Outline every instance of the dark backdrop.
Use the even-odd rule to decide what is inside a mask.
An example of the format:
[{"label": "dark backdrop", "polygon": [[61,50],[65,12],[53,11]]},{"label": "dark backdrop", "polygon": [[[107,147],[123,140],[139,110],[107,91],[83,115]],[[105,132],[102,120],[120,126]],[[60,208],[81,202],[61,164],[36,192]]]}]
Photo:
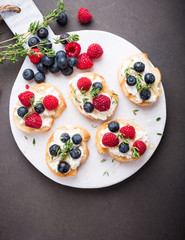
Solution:
[{"label": "dark backdrop", "polygon": [[[144,52],[148,53],[154,64],[160,68],[167,101],[167,122],[163,138],[157,150],[148,163],[140,170],[127,180],[109,188],[93,190],[74,189],[57,184],[48,179],[34,168],[25,158],[19,150],[14,140],[10,129],[8,113],[9,98],[12,86],[21,66],[23,60],[13,64],[6,63],[0,66],[1,92],[0,97],[0,136],[1,140],[0,149],[0,240],[18,240],[22,239],[29,240],[54,240],[58,239],[71,240],[81,240],[85,239],[92,240],[112,240],[117,239],[134,240],[138,239],[145,240],[164,240],[168,239],[177,240],[185,239],[185,208],[184,204],[185,196],[184,192],[185,174],[184,160],[185,148],[184,128],[185,114],[184,102],[185,80],[185,17],[184,13],[185,7],[185,0],[137,0],[70,0],[66,1],[66,7],[69,19],[68,25],[63,29],[54,22],[52,28],[56,34],[69,31],[83,29],[95,29],[109,31],[122,37],[131,42]],[[80,25],[77,20],[77,10],[81,7],[87,7],[93,15],[93,21],[87,25]],[[43,14],[54,8],[58,0],[35,0],[36,4]],[[0,22],[0,31],[5,33],[2,38],[8,38],[13,35],[4,22]]]}]

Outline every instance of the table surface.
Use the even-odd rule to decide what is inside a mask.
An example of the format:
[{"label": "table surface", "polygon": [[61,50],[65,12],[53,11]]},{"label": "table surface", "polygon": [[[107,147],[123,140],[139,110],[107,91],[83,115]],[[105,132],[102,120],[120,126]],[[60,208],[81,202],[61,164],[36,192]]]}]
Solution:
[{"label": "table surface", "polygon": [[[142,51],[148,53],[150,60],[161,69],[163,85],[165,89],[167,104],[167,121],[164,135],[158,148],[148,163],[134,175],[125,181],[108,188],[92,190],[76,189],[59,185],[47,178],[38,171],[27,161],[18,148],[13,138],[9,123],[9,98],[12,86],[22,64],[23,59],[13,65],[7,62],[0,66],[0,79],[1,83],[0,96],[0,110],[1,114],[0,135],[1,140],[0,149],[1,154],[0,169],[0,240],[23,239],[33,240],[50,239],[79,240],[83,239],[112,240],[117,239],[134,240],[138,239],[147,240],[185,239],[185,208],[184,204],[185,196],[184,185],[185,181],[184,166],[185,143],[184,130],[185,113],[184,115],[185,64],[184,60],[185,50],[184,44],[185,40],[185,19],[184,15],[185,1],[181,0],[170,0],[166,1],[156,0],[117,0],[67,1],[65,5],[69,19],[67,27],[61,27],[53,22],[51,26],[55,34],[70,31],[84,29],[92,29],[108,31],[121,36],[135,45]],[[81,25],[77,20],[77,12],[80,7],[87,7],[93,15],[93,20],[88,25]],[[40,11],[45,14],[56,6],[57,0],[34,0]],[[0,31],[4,33],[0,38],[4,39],[9,38],[13,35],[3,21],[0,24]]]}]

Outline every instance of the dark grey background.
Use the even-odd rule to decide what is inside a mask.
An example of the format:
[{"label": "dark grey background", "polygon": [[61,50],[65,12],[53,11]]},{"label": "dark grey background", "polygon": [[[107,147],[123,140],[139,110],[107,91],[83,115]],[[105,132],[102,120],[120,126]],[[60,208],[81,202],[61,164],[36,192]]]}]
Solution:
[{"label": "dark grey background", "polygon": [[[179,0],[114,0],[85,0],[66,0],[66,7],[69,19],[68,25],[64,28],[59,27],[56,23],[52,23],[52,28],[56,34],[73,30],[84,29],[98,29],[112,32],[126,39],[148,54],[153,63],[161,70],[163,83],[165,90],[167,102],[167,122],[163,138],[158,148],[152,158],[142,169],[127,180],[109,188],[94,190],[86,190],[69,188],[55,183],[45,177],[28,162],[17,147],[10,130],[8,111],[9,107],[9,98],[12,86],[21,66],[23,59],[14,64],[6,63],[0,66],[1,89],[0,98],[0,135],[1,139],[0,150],[1,155],[0,166],[0,240],[23,240],[51,240],[61,239],[68,240],[81,240],[85,239],[92,240],[112,240],[116,239],[135,240],[162,240],[171,239],[180,240],[185,239],[185,196],[184,192],[185,176],[184,158],[185,152],[184,123],[185,119],[184,106],[185,74],[185,0]],[[81,7],[87,7],[93,15],[93,21],[87,25],[80,25],[77,20],[77,10]],[[34,0],[43,15],[55,7],[57,0]],[[6,33],[1,38],[8,38],[13,35],[4,22],[0,22],[0,31]]]}]

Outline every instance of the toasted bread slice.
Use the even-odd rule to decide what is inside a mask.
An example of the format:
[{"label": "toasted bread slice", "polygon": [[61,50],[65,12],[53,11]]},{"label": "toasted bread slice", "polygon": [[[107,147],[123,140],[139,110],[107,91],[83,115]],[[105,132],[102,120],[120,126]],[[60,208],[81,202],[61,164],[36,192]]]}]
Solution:
[{"label": "toasted bread slice", "polygon": [[[25,122],[24,118],[19,117],[17,113],[17,109],[23,105],[18,101],[14,109],[13,114],[13,119],[16,126],[22,131],[27,133],[31,133],[35,131],[38,132],[44,132],[49,131],[53,123],[54,119],[60,116],[65,108],[67,106],[64,98],[62,94],[59,90],[59,89],[52,85],[47,83],[40,83],[42,84],[37,84],[32,87],[30,87],[28,91],[34,92],[34,94],[40,94],[41,96],[48,95],[46,91],[50,90],[56,94],[59,100],[59,104],[57,108],[56,109],[51,111],[52,113],[53,114],[48,116],[43,114],[47,113],[45,112],[47,111],[48,115],[51,112],[45,109],[45,111],[41,114],[40,115],[42,119],[43,123],[40,129],[31,128],[26,126],[25,127]],[[31,113],[35,112],[34,109],[35,108],[31,106],[29,109],[29,113]],[[46,122],[45,126],[44,123],[44,122]]]},{"label": "toasted bread slice", "polygon": [[[136,53],[138,54],[131,55],[126,57],[122,62],[119,67],[118,72],[118,77],[120,86],[123,92],[126,96],[127,98],[133,102],[138,105],[145,106],[150,105],[157,101],[162,92],[161,88],[159,88],[159,85],[161,81],[161,74],[158,68],[155,68],[152,64],[148,58],[148,55],[144,53]],[[143,80],[143,84],[145,84],[144,78],[144,74],[148,73],[152,73],[155,77],[155,82],[152,84],[150,89],[151,93],[151,97],[147,100],[142,100],[139,95],[139,91],[135,90],[133,95],[130,90],[134,88],[136,89],[136,85],[131,87],[127,85],[126,80],[125,72],[124,72],[127,67],[133,67],[134,63],[138,61],[143,62],[145,65],[145,69],[143,73],[139,73],[142,75]],[[134,71],[137,75],[138,73]]]},{"label": "toasted bread slice", "polygon": [[[77,75],[69,84],[69,95],[74,105],[84,116],[92,119],[96,119],[105,120],[109,117],[113,115],[114,111],[115,111],[118,104],[118,96],[113,90],[109,90],[106,84],[106,82],[104,78],[96,73],[88,72],[86,73],[82,73]],[[100,94],[104,94],[110,97],[111,101],[111,105],[110,109],[104,112],[99,112],[98,110],[94,109],[92,113],[88,113],[84,111],[82,97],[85,98],[89,98],[89,102],[90,100],[92,103],[92,98],[89,93],[91,89],[86,93],[86,96],[85,96],[78,90],[77,86],[77,82],[81,77],[85,77],[89,78],[92,82],[92,83],[97,82],[101,82],[103,86],[103,88],[100,93]]]},{"label": "toasted bread slice", "polygon": [[[49,168],[56,176],[63,177],[73,176],[77,175],[77,168],[71,169],[68,173],[64,174],[63,174],[58,171],[54,171],[51,166],[50,164],[54,161],[55,161],[55,159],[53,160],[49,153],[49,149],[52,144],[55,144],[57,134],[59,134],[65,132],[69,134],[69,136],[72,131],[72,134],[79,133],[82,137],[82,141],[80,145],[83,149],[83,155],[80,161],[80,165],[81,164],[85,163],[88,157],[89,153],[89,151],[86,142],[89,140],[90,136],[89,132],[83,128],[79,126],[75,125],[66,125],[55,130],[49,139],[46,148],[46,153],[45,151],[46,161]],[[68,161],[68,157],[65,157],[67,158],[62,161]],[[56,159],[57,162],[56,163],[58,164],[60,160]],[[62,143],[60,140],[60,139],[58,140]],[[78,159],[74,160],[77,161]],[[57,142],[56,142],[57,144],[59,143]]]},{"label": "toasted bread slice", "polygon": [[[113,157],[116,161],[125,162],[129,161],[136,160],[142,157],[142,156],[137,157],[133,157],[132,152],[132,146],[135,140],[140,140],[139,135],[139,134],[143,133],[142,141],[146,144],[146,147],[148,147],[148,137],[145,130],[137,124],[131,121],[127,120],[120,119],[117,119],[113,120],[103,123],[97,130],[95,139],[97,148],[99,153],[104,154],[109,151],[109,155]],[[135,129],[136,134],[134,139],[130,139],[129,141],[129,145],[130,149],[126,156],[126,153],[125,155],[120,153],[118,149],[118,146],[113,148],[111,148],[103,146],[102,141],[103,134],[107,133],[105,132],[110,132],[109,128],[108,130],[108,124],[112,121],[116,121],[119,123],[120,129],[124,126],[129,125],[133,126]],[[123,143],[123,139],[119,138],[119,145],[122,141]],[[120,155],[116,155],[115,153],[117,147],[118,153]],[[117,133],[114,134],[118,134],[119,130]],[[114,150],[114,151],[111,150],[115,149]],[[128,155],[129,158],[127,158]],[[138,133],[138,137],[137,135]]]}]

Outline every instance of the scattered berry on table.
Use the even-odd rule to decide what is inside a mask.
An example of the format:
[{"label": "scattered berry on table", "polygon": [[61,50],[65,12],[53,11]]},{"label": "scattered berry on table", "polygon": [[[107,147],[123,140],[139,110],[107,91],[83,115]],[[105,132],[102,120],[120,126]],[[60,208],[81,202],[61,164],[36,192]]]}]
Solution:
[{"label": "scattered berry on table", "polygon": [[62,13],[58,15],[56,19],[57,23],[58,23],[63,26],[65,26],[67,24],[68,18],[66,13],[62,12]]},{"label": "scattered berry on table", "polygon": [[71,34],[65,33],[64,33],[60,35],[60,39],[64,41],[62,41],[62,45],[63,43],[64,45],[68,43],[67,40],[63,40],[64,39],[68,38],[70,35]]},{"label": "scattered berry on table", "polygon": [[96,59],[102,56],[103,55],[103,51],[102,47],[98,44],[96,43],[91,44],[88,48],[87,51],[88,56],[92,59]]},{"label": "scattered berry on table", "polygon": [[40,49],[35,48],[30,50],[32,51],[30,52],[35,52],[33,53],[37,56],[31,55],[29,57],[30,61],[34,64],[38,64],[41,60],[43,57],[44,56],[40,54]]},{"label": "scattered berry on table", "polygon": [[80,134],[75,134],[72,136],[72,140],[74,144],[80,144],[82,142],[82,138]]},{"label": "scattered berry on table", "polygon": [[78,63],[78,59],[75,57],[72,57],[68,58],[68,65],[72,67],[76,67]]},{"label": "scattered berry on table", "polygon": [[94,107],[92,103],[88,102],[86,102],[83,107],[84,111],[88,113],[92,113],[94,109]]},{"label": "scattered berry on table", "polygon": [[45,80],[45,74],[41,72],[37,72],[34,76],[34,78],[35,82],[40,83],[44,82]]},{"label": "scattered berry on table", "polygon": [[121,132],[123,134],[123,138],[127,138],[132,139],[135,137],[135,128],[133,126],[129,125],[128,125],[126,126],[125,126],[120,129],[120,134]]},{"label": "scattered berry on table", "polygon": [[133,147],[137,147],[139,152],[140,156],[143,155],[146,150],[146,144],[142,141],[138,141],[140,140],[136,141],[133,143]]},{"label": "scattered berry on table", "polygon": [[45,54],[41,60],[42,64],[49,67],[49,66],[53,64],[54,62],[55,57],[49,57],[46,55]]},{"label": "scattered berry on table", "polygon": [[92,87],[96,88],[100,88],[99,89],[100,92],[103,88],[103,87],[102,83],[98,82],[94,82],[96,83],[93,83]]},{"label": "scattered berry on table", "polygon": [[136,85],[136,78],[134,76],[130,75],[126,80],[126,81],[129,86],[133,86]]},{"label": "scattered berry on table", "polygon": [[65,69],[61,69],[62,74],[66,76],[70,76],[73,72],[73,68],[69,66],[68,65]]},{"label": "scattered berry on table", "polygon": [[35,113],[32,113],[26,117],[25,120],[25,126],[37,129],[40,129],[42,125],[42,120],[39,114]]},{"label": "scattered berry on table", "polygon": [[81,150],[77,147],[73,147],[75,148],[72,148],[70,152],[70,156],[74,159],[78,159],[81,155]]},{"label": "scattered berry on table", "polygon": [[66,68],[68,64],[67,63],[67,58],[65,57],[60,57],[58,56],[57,60],[56,60],[58,65],[60,69],[65,69]]},{"label": "scattered berry on table", "polygon": [[57,108],[59,103],[58,99],[54,96],[52,95],[46,95],[43,100],[43,104],[47,110],[53,110]]},{"label": "scattered berry on table", "polygon": [[93,104],[94,108],[101,112],[108,111],[106,110],[110,109],[111,101],[109,97],[105,95],[101,94],[99,96],[94,98],[93,100]]},{"label": "scattered berry on table", "polygon": [[78,57],[81,51],[81,47],[79,43],[75,42],[70,42],[66,44],[65,49],[66,53],[68,57]]},{"label": "scattered berry on table", "polygon": [[41,103],[40,103],[34,107],[35,112],[39,114],[44,112],[45,108],[43,104]]},{"label": "scattered berry on table", "polygon": [[90,79],[86,77],[81,77],[77,82],[77,86],[79,90],[88,91],[92,85],[92,83]]},{"label": "scattered berry on table", "polygon": [[59,161],[58,167],[58,171],[63,174],[65,174],[69,172],[70,171],[70,167],[69,163],[68,163],[64,161],[60,162]]},{"label": "scattered berry on table", "polygon": [[25,86],[26,89],[29,89],[29,85],[27,83]]},{"label": "scattered berry on table", "polygon": [[129,150],[129,144],[125,143],[121,143],[119,146],[119,151],[122,153],[127,153]]},{"label": "scattered berry on table", "polygon": [[117,132],[119,129],[119,123],[116,121],[111,121],[110,123],[109,121],[108,128],[111,132]]},{"label": "scattered berry on table", "polygon": [[61,150],[59,145],[56,144],[52,144],[54,145],[50,146],[49,151],[50,155],[53,156],[57,156],[57,152],[60,150]]},{"label": "scattered berry on table", "polygon": [[78,19],[80,23],[87,23],[91,20],[92,16],[88,10],[89,9],[84,8],[80,8],[78,12]]},{"label": "scattered berry on table", "polygon": [[28,46],[31,47],[35,48],[33,47],[38,44],[40,41],[37,37],[32,37],[30,38],[29,38],[28,42]]},{"label": "scattered berry on table", "polygon": [[61,50],[59,51],[57,51],[56,54],[56,60],[58,60],[58,59],[63,57],[66,58],[67,58],[67,55],[65,51]]},{"label": "scattered berry on table", "polygon": [[46,39],[43,40],[46,42],[44,45],[42,45],[43,48],[47,48],[51,49],[52,48],[52,44],[50,40]]},{"label": "scattered berry on table", "polygon": [[19,100],[23,106],[24,105],[26,107],[30,107],[31,105],[31,99],[33,99],[34,95],[34,93],[30,91],[26,91],[21,93],[18,95]]},{"label": "scattered berry on table", "polygon": [[37,36],[41,39],[43,39],[47,38],[48,34],[48,30],[46,28],[42,27],[37,31]]},{"label": "scattered berry on table", "polygon": [[48,67],[42,64],[44,63],[41,62],[37,64],[36,67],[39,72],[46,73],[46,72],[48,69]]},{"label": "scattered berry on table", "polygon": [[68,133],[62,133],[61,138],[60,136],[60,140],[64,143],[68,141],[69,139],[70,141],[70,137]]},{"label": "scattered berry on table", "polygon": [[141,99],[146,100],[147,100],[151,97],[151,93],[150,90],[146,89],[146,91],[144,88],[142,91],[141,89],[140,95]]},{"label": "scattered berry on table", "polygon": [[140,73],[143,72],[145,68],[145,64],[141,62],[136,62],[134,65],[134,70]]},{"label": "scattered berry on table", "polygon": [[86,53],[82,53],[78,58],[78,62],[77,67],[79,69],[83,69],[81,70],[85,69],[88,69],[92,67],[93,66],[93,62],[92,61]]},{"label": "scattered berry on table", "polygon": [[102,144],[107,147],[114,147],[118,145],[119,144],[119,140],[115,134],[111,133],[105,133],[103,136],[102,140]]},{"label": "scattered berry on table", "polygon": [[144,79],[147,84],[151,84],[155,82],[155,76],[151,73],[147,73],[144,77]]},{"label": "scattered berry on table", "polygon": [[18,116],[22,117],[26,116],[24,115],[28,113],[28,109],[25,107],[19,107],[17,110],[17,112]]},{"label": "scattered berry on table", "polygon": [[50,66],[49,67],[49,71],[52,73],[56,73],[60,71],[60,69],[56,60],[55,60],[53,64]]},{"label": "scattered berry on table", "polygon": [[32,80],[34,76],[34,73],[32,69],[26,69],[22,72],[24,73],[22,74],[24,79],[30,81],[28,80]]}]

